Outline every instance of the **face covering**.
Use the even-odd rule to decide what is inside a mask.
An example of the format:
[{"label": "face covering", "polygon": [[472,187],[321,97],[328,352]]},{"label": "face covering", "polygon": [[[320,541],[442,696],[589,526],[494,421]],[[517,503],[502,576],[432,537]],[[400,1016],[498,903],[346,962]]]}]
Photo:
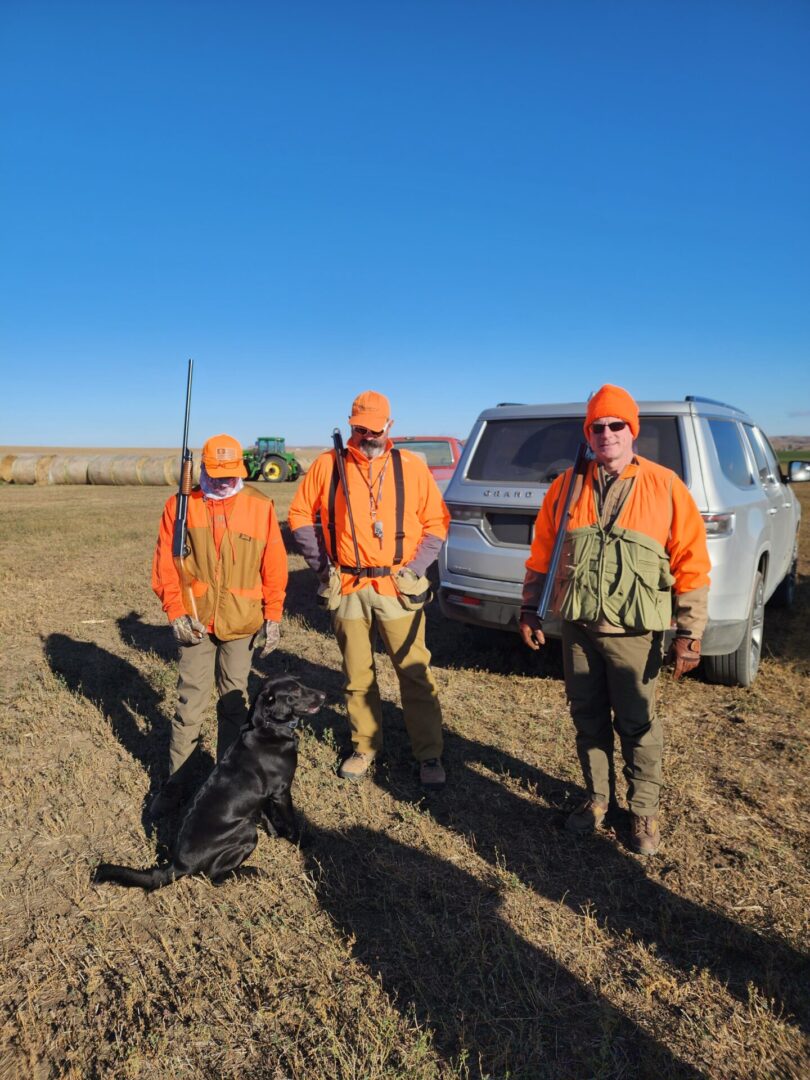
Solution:
[{"label": "face covering", "polygon": [[205,497],[214,500],[221,500],[229,498],[238,493],[244,487],[242,477],[227,477],[213,478],[208,474],[204,465],[201,468],[200,485]]}]

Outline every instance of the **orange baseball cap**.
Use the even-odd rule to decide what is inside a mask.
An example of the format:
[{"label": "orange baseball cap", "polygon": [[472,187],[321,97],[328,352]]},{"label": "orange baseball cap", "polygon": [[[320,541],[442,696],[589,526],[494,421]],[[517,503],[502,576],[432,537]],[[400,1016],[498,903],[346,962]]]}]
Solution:
[{"label": "orange baseball cap", "polygon": [[588,402],[584,430],[586,438],[589,434],[590,425],[601,417],[615,416],[616,418],[626,420],[635,439],[639,433],[639,412],[637,404],[630,394],[623,388],[610,384],[605,384],[591,396]]},{"label": "orange baseball cap", "polygon": [[246,478],[248,474],[244,464],[241,445],[238,440],[226,434],[220,434],[211,437],[205,443],[202,449],[202,462],[209,476],[213,478],[232,477]]},{"label": "orange baseball cap", "polygon": [[390,404],[388,398],[380,393],[372,391],[365,391],[358,395],[354,400],[349,420],[350,426],[362,426],[374,431],[379,431],[385,428],[390,418]]}]

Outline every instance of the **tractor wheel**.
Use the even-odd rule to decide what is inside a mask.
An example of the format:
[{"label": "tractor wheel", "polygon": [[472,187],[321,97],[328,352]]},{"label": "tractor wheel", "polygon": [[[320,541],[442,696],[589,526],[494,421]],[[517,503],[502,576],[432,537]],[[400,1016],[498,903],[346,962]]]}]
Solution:
[{"label": "tractor wheel", "polygon": [[265,481],[272,482],[282,482],[286,480],[289,472],[289,466],[285,459],[277,455],[268,455],[261,464],[261,474]]}]

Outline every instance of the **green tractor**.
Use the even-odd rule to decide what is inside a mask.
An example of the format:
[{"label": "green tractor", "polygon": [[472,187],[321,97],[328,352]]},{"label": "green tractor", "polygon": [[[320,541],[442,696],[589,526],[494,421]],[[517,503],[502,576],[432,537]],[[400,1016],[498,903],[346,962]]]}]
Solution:
[{"label": "green tractor", "polygon": [[293,454],[287,453],[285,447],[285,437],[258,437],[254,445],[242,452],[249,480],[260,480],[271,482],[295,481],[303,470]]}]

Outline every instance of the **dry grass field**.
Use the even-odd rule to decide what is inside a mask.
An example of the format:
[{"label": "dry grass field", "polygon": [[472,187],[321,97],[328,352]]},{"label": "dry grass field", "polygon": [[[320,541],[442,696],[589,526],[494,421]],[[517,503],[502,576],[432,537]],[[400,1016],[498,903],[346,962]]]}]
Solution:
[{"label": "dry grass field", "polygon": [[[329,693],[327,708],[303,731],[294,796],[307,833],[300,849],[262,836],[252,860],[267,876],[214,888],[205,879],[186,879],[156,894],[89,884],[92,867],[103,858],[147,867],[164,851],[177,821],[153,828],[143,810],[148,793],[162,778],[177,668],[169,631],[148,582],[157,519],[169,488],[0,487],[2,719],[0,902],[2,906],[0,1077],[372,1080],[460,1078],[805,1077],[809,1075],[807,731],[810,695],[810,491],[801,490],[805,519],[798,607],[790,614],[766,612],[766,655],[755,687],[744,691],[663,677],[660,693],[668,740],[662,852],[646,862],[628,853],[624,811],[592,839],[571,838],[560,826],[581,791],[556,650],[537,658],[521,650],[516,637],[478,633],[443,621],[433,605],[428,630],[446,718],[448,787],[428,798],[421,794],[403,733],[393,672],[383,654],[378,663],[385,697],[386,749],[373,780],[349,787],[333,773],[346,733],[338,652],[302,561],[294,555],[281,649],[254,670],[253,689],[265,674],[289,671]],[[272,489],[283,521],[294,487]],[[210,742],[199,771],[211,765]]]}]

